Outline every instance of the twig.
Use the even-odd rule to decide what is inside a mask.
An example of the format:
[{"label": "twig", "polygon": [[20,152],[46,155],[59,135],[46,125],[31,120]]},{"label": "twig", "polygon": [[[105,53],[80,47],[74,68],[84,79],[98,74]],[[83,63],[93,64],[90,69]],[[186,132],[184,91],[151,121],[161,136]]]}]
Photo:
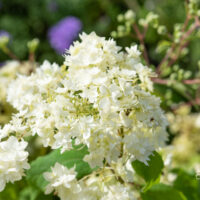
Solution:
[{"label": "twig", "polygon": [[[189,42],[187,40],[192,33],[199,27],[200,27],[200,22],[198,17],[195,17],[195,22],[188,31],[183,34],[180,39],[180,42],[181,40],[179,47],[178,45],[177,47],[175,42],[173,43],[171,48],[168,51],[165,56],[160,63],[157,68],[156,72],[159,74],[161,73],[161,68],[164,63],[167,62],[168,66],[170,66],[174,64],[176,62],[180,55],[183,49],[188,46]],[[191,18],[192,17],[188,14],[184,23],[183,27],[181,31],[184,32],[187,27],[189,22]],[[173,54],[173,53],[176,49],[177,52],[174,57]]]},{"label": "twig", "polygon": [[[167,61],[168,61],[168,60],[171,56],[173,52],[176,48],[176,43],[173,43],[172,46],[168,51],[165,56],[160,63],[157,68],[156,72],[159,74],[161,73],[161,68],[163,64]],[[187,15],[186,19],[183,26],[182,31],[183,33],[185,30],[185,29],[187,26],[191,17],[189,16],[191,15]],[[182,40],[184,36],[182,36],[180,40],[180,41]],[[173,59],[174,60],[173,62],[177,61],[175,60],[177,59]]]},{"label": "twig", "polygon": [[[155,78],[151,78],[151,80],[155,83],[163,85],[168,85],[169,84],[176,83],[179,81],[166,79]],[[190,79],[192,80],[186,80],[180,81],[183,83],[189,85],[196,84],[200,84],[200,79],[192,79],[194,80]]]},{"label": "twig", "polygon": [[168,60],[171,55],[171,53],[175,50],[176,46],[175,42],[174,44],[173,42],[172,46],[168,51],[165,56],[157,67],[156,71],[159,76],[161,72],[161,68],[164,63]]},{"label": "twig", "polygon": [[6,46],[5,45],[3,49],[2,49],[4,53],[8,55],[11,59],[16,60],[20,62],[21,62],[13,52]]},{"label": "twig", "polygon": [[144,38],[146,34],[148,27],[149,26],[144,27],[144,31],[145,32],[141,33],[136,23],[134,23],[133,26],[133,28],[136,34],[137,38],[138,38],[143,49],[143,55],[145,60],[148,66],[149,64],[150,66],[150,63],[147,51],[144,40]]},{"label": "twig", "polygon": [[195,79],[191,80],[185,80],[183,81],[184,83],[189,85],[192,84],[200,84],[200,79]]},{"label": "twig", "polygon": [[35,62],[35,54],[32,52],[30,52],[29,55],[29,61],[31,62]]}]

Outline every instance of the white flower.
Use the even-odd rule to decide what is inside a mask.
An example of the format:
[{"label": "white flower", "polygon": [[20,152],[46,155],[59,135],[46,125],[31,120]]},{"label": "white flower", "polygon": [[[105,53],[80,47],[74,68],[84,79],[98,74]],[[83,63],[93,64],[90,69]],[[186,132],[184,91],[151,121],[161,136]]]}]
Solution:
[{"label": "white flower", "polygon": [[124,186],[120,184],[115,184],[117,185],[112,185],[108,187],[107,195],[106,193],[101,199],[102,200],[136,200],[135,195],[134,197],[134,192],[132,191],[131,190],[128,186]]},{"label": "white flower", "polygon": [[27,162],[28,152],[25,151],[26,145],[27,147],[27,142],[23,141],[23,140],[19,142],[16,137],[12,136],[11,136],[5,141],[1,141],[0,144],[0,191],[2,191],[5,187],[6,183],[10,182],[14,183],[13,182],[21,179],[24,174],[24,169],[29,169],[29,165]]},{"label": "white flower", "polygon": [[133,45],[135,46],[131,46],[130,48],[126,47],[125,50],[127,51],[128,55],[128,57],[133,58],[134,58],[138,59],[141,53],[137,48],[137,45]]},{"label": "white flower", "polygon": [[122,56],[117,54],[121,47],[116,46],[116,42],[112,39],[107,41],[102,37],[98,37],[93,31],[92,33],[88,35],[84,33],[80,36],[82,42],[75,42],[73,46],[70,47],[67,53],[65,63],[67,66],[78,67],[87,67],[91,65],[96,66],[100,66],[104,68],[108,65],[115,65],[116,61],[121,60]]},{"label": "white flower", "polygon": [[71,199],[69,200],[81,200],[79,199],[88,200],[107,200],[111,199],[118,200],[136,200],[135,196],[133,188],[132,188],[127,185],[118,183],[115,176],[111,170],[103,169],[98,170],[98,176],[96,176],[95,172],[79,180],[75,179],[77,174],[74,167],[69,169],[66,167],[58,163],[57,163],[51,168],[51,172],[45,172],[44,175],[45,179],[50,183],[46,187],[45,193],[48,194],[55,190],[56,194],[60,197],[61,200]]},{"label": "white flower", "polygon": [[20,113],[20,120],[16,120],[17,116],[16,114],[11,122],[12,127],[16,127],[16,132],[21,135],[36,134],[41,137],[44,146],[51,146],[53,149],[60,148],[64,151],[72,148],[72,138],[75,138],[76,145],[82,143],[87,145],[89,153],[84,159],[93,167],[98,166],[103,167],[105,163],[111,163],[116,162],[122,156],[124,160],[133,159],[137,159],[147,164],[149,155],[156,149],[164,145],[167,138],[167,134],[166,130],[167,122],[163,112],[160,107],[160,99],[155,97],[151,92],[153,89],[150,76],[153,74],[150,69],[140,63],[139,57],[140,53],[135,46],[126,49],[127,52],[120,52],[121,48],[116,45],[115,41],[99,37],[94,32],[88,35],[84,33],[81,36],[81,42],[76,42],[70,48],[65,58],[65,63],[68,67],[67,70],[54,64],[46,62],[30,76],[19,76],[17,80],[11,83],[8,92],[8,100]]},{"label": "white flower", "polygon": [[[61,199],[62,200],[69,198],[70,199],[75,199],[76,195],[81,192],[81,188],[76,178],[77,172],[75,171],[75,167],[69,169],[62,165],[58,163],[57,163],[51,168],[51,172],[46,172],[44,173],[44,177],[49,183],[46,187],[45,194],[50,194],[54,189],[58,194],[58,195]],[[72,197],[74,198],[70,198],[70,196]]]}]

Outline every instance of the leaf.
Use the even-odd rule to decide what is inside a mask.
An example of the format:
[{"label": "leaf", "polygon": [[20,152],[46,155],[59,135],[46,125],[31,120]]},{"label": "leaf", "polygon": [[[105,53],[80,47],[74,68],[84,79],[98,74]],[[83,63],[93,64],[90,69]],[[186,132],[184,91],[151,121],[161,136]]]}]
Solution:
[{"label": "leaf", "polygon": [[36,189],[32,184],[32,186],[28,186],[26,187],[21,191],[20,192],[18,195],[18,199],[21,200],[36,200],[40,199],[45,200],[52,200],[54,199],[53,195],[46,195],[41,192],[41,189],[40,191],[37,187]]},{"label": "leaf", "polygon": [[159,42],[157,47],[156,50],[157,53],[162,53],[166,51],[167,51],[167,49],[171,46],[171,42],[166,40],[163,40]]},{"label": "leaf", "polygon": [[88,154],[87,148],[85,147],[84,147],[80,149],[75,149],[68,151],[67,151],[62,154],[61,155],[60,150],[55,150],[53,151],[49,154],[38,158],[31,163],[31,167],[27,172],[27,177],[26,175],[27,180],[39,188],[44,191],[45,187],[48,183],[43,177],[43,173],[47,171],[50,171],[52,166],[54,166],[56,162],[57,162],[69,168],[73,167],[74,165],[76,166],[76,170],[78,174],[77,177],[79,179],[91,173],[92,171],[88,163],[84,162],[83,159],[86,154]]},{"label": "leaf", "polygon": [[4,200],[8,199],[11,200],[15,200],[17,199],[17,195],[21,188],[22,188],[21,185],[21,181],[17,182],[15,184],[9,183],[7,184],[5,189],[1,192],[0,193],[0,200]]},{"label": "leaf", "polygon": [[198,180],[195,174],[189,173],[181,169],[174,169],[173,171],[176,175],[177,173],[177,178],[175,180],[173,184],[174,188],[175,188],[181,191],[188,199],[189,200],[200,200],[200,180]]},{"label": "leaf", "polygon": [[55,199],[53,195],[46,195],[38,188],[34,187],[34,185],[29,185],[24,177],[23,179],[12,184],[13,183],[7,183],[5,189],[1,192],[0,193],[0,200],[36,200],[40,199],[45,200],[53,200]]},{"label": "leaf", "polygon": [[151,159],[148,161],[148,166],[144,164],[144,163],[137,160],[133,161],[132,164],[133,168],[139,176],[140,176],[146,181],[146,185],[143,189],[143,193],[144,192],[148,189],[154,184],[159,182],[160,175],[164,166],[163,161],[160,155],[156,152],[154,152],[153,155],[152,154],[149,158]]},{"label": "leaf", "polygon": [[155,184],[157,185],[153,185],[147,192],[143,193],[141,193],[142,200],[187,200],[187,199],[183,194],[183,193],[170,186],[162,184]]}]

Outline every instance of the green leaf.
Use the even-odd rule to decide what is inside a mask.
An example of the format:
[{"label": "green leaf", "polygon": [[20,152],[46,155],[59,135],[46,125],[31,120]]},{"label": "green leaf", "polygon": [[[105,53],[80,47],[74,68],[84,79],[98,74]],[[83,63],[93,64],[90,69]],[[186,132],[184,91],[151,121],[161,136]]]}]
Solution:
[{"label": "green leaf", "polygon": [[38,158],[31,163],[31,167],[27,172],[27,181],[30,181],[31,184],[33,184],[39,188],[44,191],[45,187],[48,183],[43,177],[43,173],[47,171],[50,171],[52,166],[54,166],[56,162],[57,162],[69,168],[73,167],[74,165],[76,166],[76,170],[78,174],[77,177],[79,179],[91,173],[93,171],[92,170],[89,166],[89,164],[83,161],[84,156],[89,153],[88,152],[86,147],[82,147],[81,149],[79,148],[64,152],[62,155],[59,150],[55,150],[53,151],[49,154]]},{"label": "green leaf", "polygon": [[137,160],[136,159],[133,163],[132,161],[132,165],[137,174],[143,178],[146,182],[146,186],[143,188],[143,192],[144,192],[148,189],[154,184],[158,183],[159,181],[160,175],[164,166],[163,161],[160,155],[156,152],[154,152],[153,155],[152,154],[149,158],[151,159],[148,161],[148,166],[144,164],[144,163]]},{"label": "green leaf", "polygon": [[17,198],[17,194],[19,193],[20,189],[22,189],[24,185],[23,185],[22,181],[17,181],[19,182],[15,182],[15,184],[9,183],[7,184],[5,189],[1,192],[0,193],[0,200],[16,200]]},{"label": "green leaf", "polygon": [[170,186],[162,184],[155,184],[157,185],[153,185],[147,192],[143,193],[141,193],[142,200],[187,200],[187,199],[183,194],[183,193]]},{"label": "green leaf", "polygon": [[158,53],[162,53],[166,51],[167,51],[167,49],[171,46],[171,42],[166,40],[161,40],[158,44],[157,48],[156,49],[157,54]]},{"label": "green leaf", "polygon": [[41,200],[53,200],[56,198],[52,195],[46,195],[38,188],[34,187],[33,183],[32,185],[30,185],[28,184],[25,178],[23,178],[23,179],[12,184],[13,183],[9,183],[7,184],[5,189],[1,192],[0,193],[0,200]]},{"label": "green leaf", "polygon": [[33,186],[28,186],[26,187],[21,191],[20,192],[18,195],[18,198],[16,199],[21,200],[36,200],[40,199],[45,200],[52,200],[54,199],[53,195],[46,195],[37,188],[36,188],[32,185]]},{"label": "green leaf", "polygon": [[177,178],[175,180],[173,184],[174,188],[175,188],[179,190],[186,196],[188,200],[200,200],[200,180],[198,180],[195,174],[196,173],[189,173],[181,169],[176,169],[172,171],[176,174],[177,174]]}]

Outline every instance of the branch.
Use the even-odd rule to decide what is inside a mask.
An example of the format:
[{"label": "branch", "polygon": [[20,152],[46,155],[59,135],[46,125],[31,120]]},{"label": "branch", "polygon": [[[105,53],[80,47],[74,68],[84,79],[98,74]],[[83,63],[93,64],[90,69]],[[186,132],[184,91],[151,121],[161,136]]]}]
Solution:
[{"label": "branch", "polygon": [[[195,19],[195,22],[188,31],[185,32],[180,39],[180,43],[179,46],[176,46],[176,43],[174,42],[171,47],[168,51],[165,56],[160,63],[157,68],[156,71],[159,75],[161,73],[161,69],[162,65],[166,62],[168,62],[167,65],[170,66],[174,64],[178,59],[183,49],[188,46],[189,42],[190,41],[187,41],[190,35],[199,27],[200,27],[200,22],[198,17],[197,16],[193,19]],[[191,18],[192,17],[188,14],[184,23],[183,27],[181,31],[184,32],[188,25]],[[173,55],[173,52],[176,51],[177,49],[177,52],[174,57]]]},{"label": "branch", "polygon": [[8,55],[11,59],[16,60],[20,62],[21,62],[13,52],[6,46],[5,45],[2,49],[4,53]]},{"label": "branch", "polygon": [[[166,79],[155,78],[151,78],[152,82],[163,85],[173,84],[178,82],[179,81]],[[181,81],[183,83],[189,85],[196,84],[200,84],[200,79],[193,79],[189,80],[185,80]]]},{"label": "branch", "polygon": [[137,25],[137,24],[134,23],[133,26],[133,28],[136,34],[137,38],[138,38],[143,49],[143,55],[145,60],[148,66],[149,64],[150,66],[150,63],[146,47],[144,42],[144,38],[146,34],[148,27],[146,27],[148,26],[144,27],[144,33],[141,33]]}]

